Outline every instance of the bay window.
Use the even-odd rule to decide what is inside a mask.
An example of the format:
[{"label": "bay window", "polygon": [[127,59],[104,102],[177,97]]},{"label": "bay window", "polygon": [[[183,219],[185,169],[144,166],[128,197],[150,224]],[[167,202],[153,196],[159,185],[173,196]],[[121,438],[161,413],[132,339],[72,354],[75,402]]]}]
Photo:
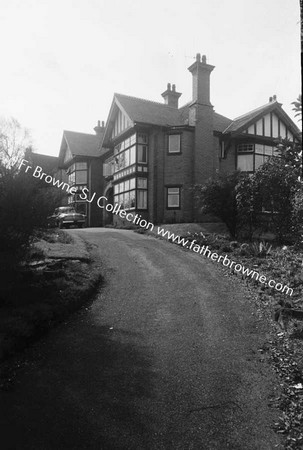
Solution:
[{"label": "bay window", "polygon": [[147,178],[139,177],[137,179],[133,178],[126,180],[114,185],[114,203],[118,203],[122,209],[147,209]]}]

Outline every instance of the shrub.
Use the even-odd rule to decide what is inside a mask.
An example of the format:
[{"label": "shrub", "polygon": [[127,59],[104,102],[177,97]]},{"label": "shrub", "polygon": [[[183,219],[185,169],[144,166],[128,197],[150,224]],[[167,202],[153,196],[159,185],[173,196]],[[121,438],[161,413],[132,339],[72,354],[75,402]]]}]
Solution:
[{"label": "shrub", "polygon": [[61,194],[56,188],[52,188],[43,184],[24,173],[15,173],[11,171],[7,171],[0,178],[0,251],[2,254],[2,260],[8,257],[7,264],[13,266],[24,257],[32,238],[34,230],[39,227],[46,226],[46,218],[53,210],[58,203]]},{"label": "shrub", "polygon": [[205,185],[195,185],[193,189],[194,191],[194,196],[197,207],[202,207],[202,211],[207,214],[213,214],[222,220],[226,225],[232,237],[236,237],[238,230],[237,204],[235,187],[243,175],[238,171],[228,175],[224,173],[213,180],[208,180]]}]

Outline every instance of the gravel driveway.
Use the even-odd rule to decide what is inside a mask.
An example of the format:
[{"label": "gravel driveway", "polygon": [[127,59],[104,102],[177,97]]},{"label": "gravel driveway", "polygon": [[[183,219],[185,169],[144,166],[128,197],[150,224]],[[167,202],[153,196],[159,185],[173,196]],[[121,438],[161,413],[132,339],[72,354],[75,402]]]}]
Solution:
[{"label": "gravel driveway", "polygon": [[20,373],[12,390],[0,393],[0,402],[3,415],[1,421],[1,449],[61,450],[66,449],[181,449],[234,449],[280,449],[278,436],[270,429],[278,413],[267,405],[278,382],[259,350],[265,340],[265,325],[255,317],[252,304],[245,289],[236,278],[233,283],[217,265],[192,252],[183,250],[166,242],[129,231],[110,229],[69,230],[82,237],[100,254],[100,270],[105,278],[105,284],[91,307],[71,317],[69,321],[53,331],[31,351],[37,356]]}]

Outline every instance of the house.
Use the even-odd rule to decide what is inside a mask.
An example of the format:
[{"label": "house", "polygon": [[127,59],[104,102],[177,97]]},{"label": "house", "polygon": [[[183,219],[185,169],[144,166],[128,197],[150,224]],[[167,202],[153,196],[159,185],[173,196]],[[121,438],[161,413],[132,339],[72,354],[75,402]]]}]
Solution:
[{"label": "house", "polygon": [[[120,94],[114,94],[106,125],[95,127],[95,135],[64,131],[59,158],[59,166],[67,171],[70,182],[78,187],[78,194],[68,197],[68,202],[87,215],[89,226],[104,226],[110,224],[128,224],[124,219],[91,201],[94,193],[105,198],[108,204],[119,204],[121,208],[151,223],[193,222],[206,220],[194,201],[191,187],[195,184],[203,184],[211,177],[223,172],[232,172],[237,169],[252,173],[275,151],[275,139],[280,137],[299,142],[301,141],[300,131],[284,111],[276,96],[270,97],[268,103],[233,120],[217,113],[210,101],[210,76],[215,67],[207,63],[206,58],[197,54],[194,62],[188,69],[192,76],[192,100],[179,108],[179,101],[181,94],[174,84],[168,84],[166,89],[162,94],[164,101],[161,103]],[[85,199],[81,193],[85,187],[89,190],[91,199]]]},{"label": "house", "polygon": [[87,222],[88,226],[101,226],[103,223],[103,219],[99,209],[95,203],[89,203],[81,199],[81,193],[85,187],[91,192],[97,192],[103,189],[101,150],[101,142],[103,138],[104,130],[104,122],[99,123],[94,129],[96,134],[81,133],[72,131],[64,131],[59,154],[58,168],[66,173],[67,178],[67,182],[70,186],[74,186],[78,189],[75,194],[68,194],[65,203],[75,208],[77,212],[81,212],[87,216]]},{"label": "house", "polygon": [[44,171],[48,174],[53,175],[58,172],[58,164],[59,158],[54,156],[42,154],[37,153],[33,152],[31,148],[27,148],[25,152],[24,158],[32,165],[32,167],[38,166],[43,167]]},{"label": "house", "polygon": [[[275,95],[271,97],[268,103],[255,110],[233,120],[216,113],[210,101],[210,76],[214,66],[208,64],[205,56],[197,55],[195,61],[188,69],[192,76],[192,101],[179,108],[179,100],[181,93],[176,91],[175,85],[168,84],[162,95],[164,104],[120,94],[114,95],[102,141],[104,166],[103,175],[107,183],[104,188],[104,196],[123,208],[139,215],[148,222],[161,223],[203,221],[204,217],[194,202],[191,187],[195,184],[202,184],[217,173],[224,172],[231,172],[238,169],[253,173],[274,151],[275,147],[274,139],[279,137],[300,141],[300,131],[283,110]],[[103,210],[103,223],[109,223],[108,213]],[[122,219],[115,214],[112,221],[118,224]]]}]

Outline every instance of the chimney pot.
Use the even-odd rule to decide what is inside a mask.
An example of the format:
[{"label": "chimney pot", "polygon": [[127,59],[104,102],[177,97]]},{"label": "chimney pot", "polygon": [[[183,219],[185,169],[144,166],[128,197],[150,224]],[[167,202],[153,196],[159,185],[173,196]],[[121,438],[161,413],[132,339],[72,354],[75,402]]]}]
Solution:
[{"label": "chimney pot", "polygon": [[98,122],[98,127],[100,127],[100,120],[98,120],[98,121],[97,124]]},{"label": "chimney pot", "polygon": [[273,101],[276,101],[277,100],[277,96],[275,95],[273,95]]},{"label": "chimney pot", "polygon": [[192,73],[193,79],[192,89],[193,95],[193,102],[205,105],[211,106],[210,99],[210,75],[215,66],[206,63],[206,57],[207,56],[203,55],[201,63],[201,57],[198,52],[195,62],[187,69]]},{"label": "chimney pot", "polygon": [[167,90],[161,94],[164,99],[166,105],[174,108],[178,109],[178,100],[182,93],[176,92],[176,86],[174,83],[172,86],[172,91],[171,89],[171,85],[169,82],[167,85]]},{"label": "chimney pot", "polygon": [[272,102],[273,101],[273,97],[269,97],[269,102]]},{"label": "chimney pot", "polygon": [[102,128],[106,127],[105,126],[105,122],[103,120],[102,122]]}]

